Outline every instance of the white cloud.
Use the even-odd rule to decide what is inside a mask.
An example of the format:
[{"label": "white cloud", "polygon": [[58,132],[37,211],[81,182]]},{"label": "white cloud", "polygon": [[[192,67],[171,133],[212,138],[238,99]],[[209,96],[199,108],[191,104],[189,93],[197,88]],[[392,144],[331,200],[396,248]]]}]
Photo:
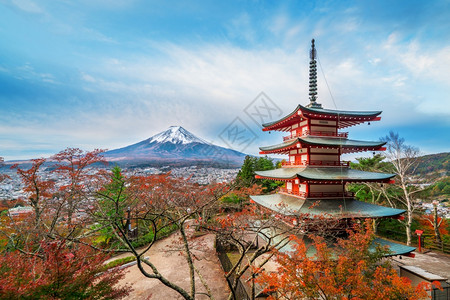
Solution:
[{"label": "white cloud", "polygon": [[39,5],[34,2],[30,0],[12,0],[11,3],[16,7],[24,11],[29,13],[40,14],[45,12]]},{"label": "white cloud", "polygon": [[229,36],[234,39],[243,40],[251,43],[255,41],[256,37],[256,33],[252,23],[250,15],[246,13],[242,13],[242,14],[232,20],[231,21],[227,28]]},{"label": "white cloud", "polygon": [[88,74],[82,72],[81,75],[81,79],[87,82],[94,83],[97,81],[94,77]]},{"label": "white cloud", "polygon": [[56,84],[60,84],[56,79],[54,75],[50,73],[38,72],[34,69],[34,67],[29,63],[27,63],[19,67],[17,67],[18,74],[15,75],[16,78],[21,80],[25,79],[29,79],[38,80],[47,83]]}]

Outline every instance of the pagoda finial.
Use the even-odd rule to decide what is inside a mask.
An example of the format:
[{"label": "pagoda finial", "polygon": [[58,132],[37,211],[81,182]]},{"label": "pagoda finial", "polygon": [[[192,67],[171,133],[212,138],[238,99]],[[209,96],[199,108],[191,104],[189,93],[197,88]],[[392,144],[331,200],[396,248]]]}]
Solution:
[{"label": "pagoda finial", "polygon": [[322,108],[321,104],[316,103],[317,97],[317,67],[316,62],[317,52],[315,48],[315,41],[313,38],[311,42],[312,43],[310,52],[310,56],[309,79],[309,94],[310,104],[306,107],[321,108]]},{"label": "pagoda finial", "polygon": [[310,55],[311,60],[315,60],[316,56],[315,41],[316,40],[312,39],[312,44],[311,48]]}]

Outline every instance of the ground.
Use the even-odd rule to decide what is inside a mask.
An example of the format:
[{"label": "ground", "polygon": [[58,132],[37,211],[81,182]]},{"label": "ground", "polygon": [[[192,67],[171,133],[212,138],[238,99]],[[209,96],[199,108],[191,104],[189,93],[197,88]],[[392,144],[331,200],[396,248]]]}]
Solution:
[{"label": "ground", "polygon": [[[229,291],[223,272],[214,247],[215,236],[211,234],[206,234],[193,239],[191,246],[194,250],[193,253],[197,259],[194,263],[204,278],[212,292],[214,299],[219,300],[227,298]],[[189,291],[189,271],[184,257],[177,248],[179,247],[179,235],[175,234],[156,242],[152,249],[144,257],[149,257],[150,261],[154,263],[160,272],[169,279]],[[136,265],[127,268],[128,272],[119,284],[129,284],[133,289],[128,299],[183,299],[180,295],[155,279],[150,279],[143,276]],[[430,251],[425,253],[414,252],[415,258],[397,256],[392,258],[393,263],[397,265],[410,265],[419,267],[431,273],[450,279],[450,256],[440,253]],[[206,291],[196,275],[196,286],[198,294]],[[196,299],[209,299],[206,295],[197,294]],[[130,255],[128,254],[122,254],[114,258],[114,259]],[[265,268],[271,268],[269,263]]]},{"label": "ground", "polygon": [[[174,234],[164,239],[157,241],[150,251],[145,255],[151,262],[155,264],[161,274],[188,291],[190,290],[189,270],[185,258],[176,248],[178,248],[179,234]],[[193,249],[193,253],[196,257],[195,265],[199,270],[210,288],[215,300],[227,299],[229,291],[221,266],[214,247],[215,236],[211,234],[207,234],[194,239],[191,245]],[[156,279],[147,278],[141,273],[136,265],[127,268],[128,271],[119,284],[129,284],[133,289],[128,299],[183,299],[178,293],[165,286]],[[206,292],[198,276],[196,276],[196,287],[197,293]],[[206,295],[197,295],[195,299],[209,299]],[[129,256],[129,254],[124,254],[115,258]]]}]

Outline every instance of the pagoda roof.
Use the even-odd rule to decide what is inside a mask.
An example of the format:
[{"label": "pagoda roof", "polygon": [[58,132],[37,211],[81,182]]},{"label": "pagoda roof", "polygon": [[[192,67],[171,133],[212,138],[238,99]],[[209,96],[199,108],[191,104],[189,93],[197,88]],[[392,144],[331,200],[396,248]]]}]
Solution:
[{"label": "pagoda roof", "polygon": [[[390,252],[384,255],[386,257],[401,255],[407,255],[412,252],[416,250],[416,248],[380,238],[377,237],[373,239],[369,248],[370,251],[375,251],[377,246],[386,246]],[[289,240],[289,237],[287,233],[277,235],[276,231],[271,233],[270,229],[263,229],[263,234],[259,235],[265,240],[267,240],[266,235],[270,236],[274,236],[272,243],[273,245],[281,240]],[[317,251],[313,244],[312,240],[306,236],[302,236],[302,239],[305,244],[307,248],[306,256],[313,257],[316,255]],[[291,253],[295,251],[294,245],[295,241],[291,240],[287,243],[282,243],[282,247],[279,247],[278,250],[283,253]],[[333,244],[329,246],[333,249],[337,244]],[[328,243],[332,243],[329,240]]]},{"label": "pagoda roof", "polygon": [[405,210],[381,206],[364,202],[354,199],[304,199],[289,195],[277,193],[266,195],[250,196],[252,200],[260,205],[278,213],[288,216],[303,214],[307,214],[312,217],[316,216],[348,218],[370,218],[395,217],[405,212]]},{"label": "pagoda roof", "polygon": [[298,178],[303,179],[306,181],[346,181],[355,182],[382,181],[386,181],[394,177],[397,174],[370,172],[357,170],[346,167],[311,167],[303,167],[297,168],[293,167],[287,168],[281,168],[264,171],[255,171],[256,175],[264,178],[285,180]]},{"label": "pagoda roof", "polygon": [[338,128],[344,128],[368,121],[375,121],[380,119],[376,117],[382,113],[382,111],[355,111],[335,110],[312,107],[306,107],[299,104],[294,111],[282,118],[278,120],[262,124],[264,131],[273,130],[282,130],[288,126],[290,126],[291,121],[298,119],[302,116],[304,118],[326,119],[333,120],[339,120]]},{"label": "pagoda roof", "polygon": [[373,245],[379,244],[381,246],[387,246],[390,252],[387,256],[405,255],[417,249],[414,247],[409,246],[401,244],[387,240],[380,238],[375,238],[372,242]]},{"label": "pagoda roof", "polygon": [[299,106],[301,111],[304,113],[324,114],[332,116],[336,116],[355,117],[355,116],[362,117],[373,117],[377,116],[383,112],[381,111],[356,111],[334,110],[321,108],[307,107],[300,105]]},{"label": "pagoda roof", "polygon": [[371,150],[376,150],[386,144],[386,142],[378,141],[366,141],[352,140],[344,138],[338,138],[317,137],[310,136],[306,137],[299,137],[292,140],[288,141],[278,144],[259,148],[263,154],[272,153],[276,153],[285,152],[292,148],[296,147],[296,143],[300,143],[304,145],[322,146],[331,147],[342,147],[343,149],[342,153],[347,153],[364,151]]}]

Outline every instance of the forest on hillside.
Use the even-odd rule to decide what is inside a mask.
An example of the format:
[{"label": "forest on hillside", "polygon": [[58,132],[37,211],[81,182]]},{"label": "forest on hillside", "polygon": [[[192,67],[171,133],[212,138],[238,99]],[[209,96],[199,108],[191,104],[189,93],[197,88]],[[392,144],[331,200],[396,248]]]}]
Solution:
[{"label": "forest on hillside", "polygon": [[435,154],[425,155],[418,158],[418,166],[416,172],[418,174],[423,175],[438,172],[438,173],[443,172],[443,175],[450,175],[450,163],[449,165],[450,157],[450,152],[441,153]]}]

